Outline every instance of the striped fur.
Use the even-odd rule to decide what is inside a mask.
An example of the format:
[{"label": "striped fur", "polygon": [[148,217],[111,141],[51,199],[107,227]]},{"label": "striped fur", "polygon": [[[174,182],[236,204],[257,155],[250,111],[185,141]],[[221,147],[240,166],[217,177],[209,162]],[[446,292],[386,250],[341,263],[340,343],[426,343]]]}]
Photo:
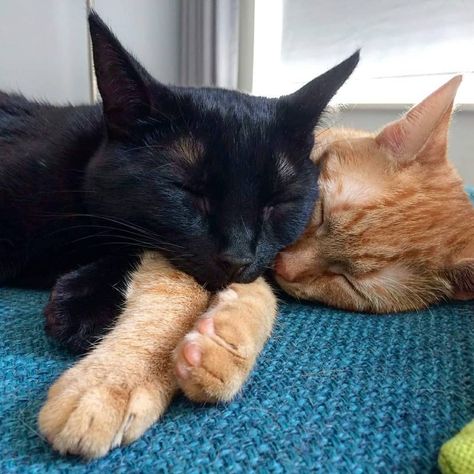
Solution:
[{"label": "striped fur", "polygon": [[[451,297],[472,298],[474,294],[473,282],[474,264],[474,210],[463,188],[462,180],[447,159],[447,135],[454,95],[460,79],[448,83],[398,121],[388,125],[378,134],[342,129],[327,130],[318,134],[320,144],[313,154],[313,159],[321,164],[320,197],[313,220],[302,237],[278,258],[276,266],[278,283],[289,293],[300,298],[318,300],[341,308],[378,313],[419,309],[442,299]],[[419,135],[429,137],[424,141],[419,139]]]}]

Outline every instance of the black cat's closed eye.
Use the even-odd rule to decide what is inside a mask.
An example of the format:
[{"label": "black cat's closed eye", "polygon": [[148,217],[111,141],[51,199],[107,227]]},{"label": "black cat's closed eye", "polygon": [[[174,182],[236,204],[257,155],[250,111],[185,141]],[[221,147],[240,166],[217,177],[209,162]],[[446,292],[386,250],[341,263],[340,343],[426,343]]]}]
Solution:
[{"label": "black cat's closed eye", "polygon": [[187,194],[191,196],[196,206],[201,212],[205,214],[209,214],[210,210],[210,201],[208,197],[203,194],[200,190],[185,185],[181,185],[181,189],[183,189]]},{"label": "black cat's closed eye", "polygon": [[197,188],[192,187],[186,184],[178,183],[174,183],[176,187],[190,195],[194,197],[202,197],[203,195],[202,191],[201,191]]}]

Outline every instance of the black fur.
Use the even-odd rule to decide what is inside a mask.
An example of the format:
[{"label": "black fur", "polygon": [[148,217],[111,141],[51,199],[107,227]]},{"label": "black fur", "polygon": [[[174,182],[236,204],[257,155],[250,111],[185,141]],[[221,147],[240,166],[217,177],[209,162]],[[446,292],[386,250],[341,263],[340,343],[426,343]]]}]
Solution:
[{"label": "black fur", "polygon": [[93,13],[89,19],[97,80],[104,106],[60,107],[30,102],[21,97],[0,94],[0,283],[36,274],[42,278],[73,269],[107,255],[132,255],[134,249],[150,248],[162,251],[178,267],[212,289],[223,287],[232,281],[251,282],[270,266],[276,253],[300,235],[311,213],[317,194],[317,170],[308,157],[313,142],[312,131],[329,100],[350,74],[358,62],[357,53],[291,95],[276,99],[249,96],[235,91],[205,88],[185,88],[166,86],[153,79],[123,47],[97,16]]},{"label": "black fur", "polygon": [[115,256],[103,258],[83,266],[60,277],[56,283],[49,300],[44,310],[45,316],[45,328],[47,333],[74,352],[82,353],[88,350],[112,326],[122,307],[125,299],[126,281],[123,276],[127,274],[137,265],[139,259],[135,257],[120,257]]}]

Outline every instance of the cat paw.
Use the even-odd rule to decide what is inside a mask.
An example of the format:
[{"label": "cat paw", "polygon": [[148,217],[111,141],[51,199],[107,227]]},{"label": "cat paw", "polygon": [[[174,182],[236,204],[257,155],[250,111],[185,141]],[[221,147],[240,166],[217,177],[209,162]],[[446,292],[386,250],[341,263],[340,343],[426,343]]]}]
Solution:
[{"label": "cat paw", "polygon": [[44,309],[45,321],[45,329],[47,334],[73,353],[83,353],[89,351],[112,324],[118,315],[123,296],[100,272],[101,261],[81,267],[60,277],[57,281],[51,293],[50,299]]},{"label": "cat paw", "polygon": [[94,334],[92,321],[82,317],[81,312],[82,305],[80,299],[75,298],[73,294],[63,290],[64,282],[60,280],[57,282],[43,311],[45,318],[45,330],[49,337],[50,337],[73,353],[81,354],[89,350],[97,339]]},{"label": "cat paw", "polygon": [[124,377],[105,369],[99,370],[93,360],[91,363],[79,364],[63,374],[49,390],[48,399],[40,411],[38,424],[41,432],[53,447],[62,454],[78,455],[88,459],[102,457],[110,450],[121,445],[129,444],[141,436],[160,416],[169,401],[169,395],[152,383],[132,384]]},{"label": "cat paw", "polygon": [[174,354],[175,360],[175,373],[177,377],[178,384],[188,398],[198,402],[211,402],[230,401],[242,387],[255,361],[255,356],[244,330],[240,325],[235,312],[238,307],[234,304],[238,298],[238,294],[232,289],[228,289],[219,293],[217,303],[197,321],[194,328],[184,338],[177,347]]}]

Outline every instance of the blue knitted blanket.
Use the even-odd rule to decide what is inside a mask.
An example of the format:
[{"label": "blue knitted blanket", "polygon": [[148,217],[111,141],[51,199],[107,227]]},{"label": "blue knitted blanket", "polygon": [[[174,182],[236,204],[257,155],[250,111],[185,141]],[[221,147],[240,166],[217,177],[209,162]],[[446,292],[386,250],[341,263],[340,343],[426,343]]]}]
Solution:
[{"label": "blue knitted blanket", "polygon": [[46,293],[3,288],[0,292],[0,394],[0,473],[49,472],[159,473],[250,472],[426,472],[435,471],[438,448],[474,416],[474,302],[443,304],[422,312],[377,316],[348,313],[313,304],[301,304],[288,300],[282,303],[278,324],[243,393],[231,404],[212,407],[195,405],[182,398],[176,400],[162,420],[131,446],[114,451],[102,460],[86,463],[74,458],[63,458],[54,453],[37,432],[36,417],[49,385],[73,360],[44,336],[41,310],[47,299]]}]

